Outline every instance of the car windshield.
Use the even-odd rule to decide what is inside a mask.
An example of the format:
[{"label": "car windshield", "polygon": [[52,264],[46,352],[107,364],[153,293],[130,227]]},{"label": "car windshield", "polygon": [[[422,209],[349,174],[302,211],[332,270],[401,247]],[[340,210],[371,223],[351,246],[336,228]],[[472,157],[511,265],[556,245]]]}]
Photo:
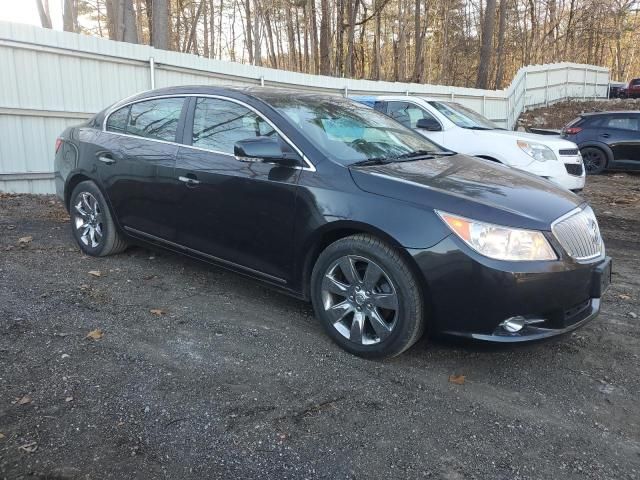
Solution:
[{"label": "car windshield", "polygon": [[472,110],[457,103],[449,102],[429,101],[429,104],[435,108],[456,125],[463,128],[482,130],[496,129],[498,128],[492,121]]},{"label": "car windshield", "polygon": [[415,156],[441,152],[442,148],[390,118],[370,108],[353,101],[336,97],[301,95],[275,95],[266,99],[270,105],[287,118],[299,131],[305,137],[326,156],[344,165],[377,160],[392,161],[404,161]]}]

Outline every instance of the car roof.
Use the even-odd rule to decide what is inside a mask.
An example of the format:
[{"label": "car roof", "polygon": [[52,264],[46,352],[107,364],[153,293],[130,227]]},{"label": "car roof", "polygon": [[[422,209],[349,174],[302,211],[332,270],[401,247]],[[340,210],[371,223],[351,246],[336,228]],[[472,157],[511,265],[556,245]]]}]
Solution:
[{"label": "car roof", "polygon": [[610,111],[588,112],[584,112],[579,115],[582,117],[602,116],[604,115],[627,114],[640,114],[640,110],[621,110],[619,111]]},{"label": "car roof", "polygon": [[289,98],[293,95],[297,97],[314,97],[312,98],[324,97],[328,99],[343,98],[339,93],[334,94],[303,91],[287,88],[265,87],[257,86],[245,87],[223,86],[191,85],[186,86],[180,86],[168,87],[145,91],[128,98],[118,103],[127,103],[153,97],[185,94],[192,95],[196,94],[209,95],[246,96],[260,99],[268,103],[269,99],[280,98],[284,97]]}]

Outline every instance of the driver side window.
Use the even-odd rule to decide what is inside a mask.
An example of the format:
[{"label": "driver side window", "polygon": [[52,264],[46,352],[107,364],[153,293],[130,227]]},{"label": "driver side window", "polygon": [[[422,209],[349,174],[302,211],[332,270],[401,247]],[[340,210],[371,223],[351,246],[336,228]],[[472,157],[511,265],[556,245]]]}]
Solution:
[{"label": "driver side window", "polygon": [[388,107],[388,114],[393,118],[409,128],[416,129],[418,120],[423,119],[429,119],[437,122],[437,120],[428,112],[416,105],[408,102],[389,102]]},{"label": "driver side window", "polygon": [[261,117],[244,106],[225,100],[210,98],[197,98],[193,125],[192,142],[193,146],[209,149],[232,155],[234,151],[234,146],[236,142],[260,136],[277,137],[275,130]]}]

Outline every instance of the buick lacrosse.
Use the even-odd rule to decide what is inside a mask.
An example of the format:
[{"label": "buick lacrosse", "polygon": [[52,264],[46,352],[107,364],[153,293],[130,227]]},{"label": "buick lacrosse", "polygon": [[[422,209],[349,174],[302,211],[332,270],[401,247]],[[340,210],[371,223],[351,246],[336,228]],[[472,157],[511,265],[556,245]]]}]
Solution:
[{"label": "buick lacrosse", "polygon": [[395,356],[408,348],[426,331],[500,342],[535,340],[573,330],[598,315],[602,293],[609,284],[611,268],[593,211],[580,197],[541,178],[496,163],[451,153],[379,112],[343,98],[267,88],[235,89],[199,86],[169,88],[142,93],[111,106],[81,125],[66,129],[57,141],[55,163],[57,192],[70,212],[72,234],[84,253],[99,257],[123,251],[131,241],[151,244],[236,271],[312,302],[317,317],[330,337],[348,352],[367,357]]}]

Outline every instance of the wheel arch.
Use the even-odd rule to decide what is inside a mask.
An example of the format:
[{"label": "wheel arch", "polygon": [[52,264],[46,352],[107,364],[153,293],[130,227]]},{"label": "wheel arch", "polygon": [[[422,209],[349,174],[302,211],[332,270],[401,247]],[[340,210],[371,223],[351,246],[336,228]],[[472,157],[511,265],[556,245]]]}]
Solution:
[{"label": "wheel arch", "polygon": [[[323,250],[336,241],[356,234],[367,234],[378,238],[395,247],[399,254],[407,263],[423,291],[427,291],[426,281],[412,255],[392,236],[386,232],[372,225],[360,222],[348,220],[337,220],[326,225],[317,231],[309,242],[301,249],[302,255],[300,273],[300,284],[303,298],[310,299],[310,293],[311,275],[316,261]],[[425,297],[425,308],[428,308],[428,301]]]},{"label": "wheel arch", "polygon": [[605,154],[607,158],[607,165],[614,161],[614,157],[613,152],[610,147],[606,144],[601,142],[593,141],[588,141],[586,142],[581,142],[578,146],[580,150],[587,148],[596,148],[602,150]]}]

